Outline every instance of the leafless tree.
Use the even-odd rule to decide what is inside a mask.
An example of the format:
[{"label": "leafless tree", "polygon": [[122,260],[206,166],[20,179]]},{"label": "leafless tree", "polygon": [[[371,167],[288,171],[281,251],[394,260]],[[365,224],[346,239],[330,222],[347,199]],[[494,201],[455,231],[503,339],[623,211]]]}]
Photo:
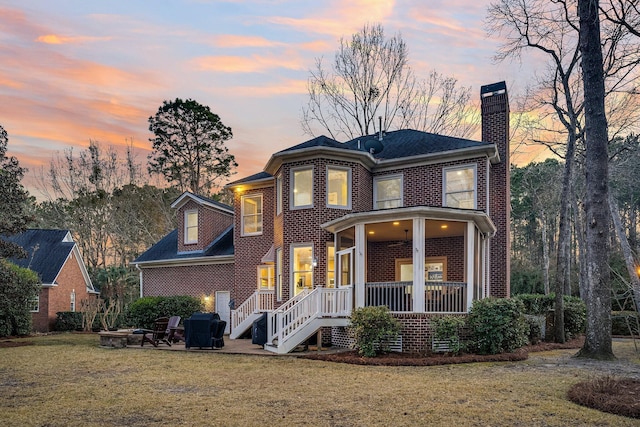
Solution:
[{"label": "leafless tree", "polygon": [[479,122],[478,114],[470,103],[471,88],[458,86],[457,80],[432,71],[426,81],[418,80],[408,63],[407,45],[399,34],[386,39],[381,24],[366,25],[349,39],[341,38],[331,69],[327,68],[322,58],[317,59],[308,82],[309,101],[303,111],[301,123],[304,132],[312,136],[325,132],[334,139],[351,139],[378,131],[378,118],[382,117],[382,127],[384,131],[409,127],[421,130],[463,137],[468,137],[476,130]]}]

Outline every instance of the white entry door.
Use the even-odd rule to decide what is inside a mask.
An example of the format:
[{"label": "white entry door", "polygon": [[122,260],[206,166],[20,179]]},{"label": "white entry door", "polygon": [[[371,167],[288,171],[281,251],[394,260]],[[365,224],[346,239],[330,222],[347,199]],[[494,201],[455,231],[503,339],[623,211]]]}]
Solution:
[{"label": "white entry door", "polygon": [[216,294],[215,303],[216,307],[215,310],[219,315],[221,320],[227,321],[224,334],[229,334],[230,330],[230,318],[231,318],[229,305],[230,299],[230,291],[217,291]]}]

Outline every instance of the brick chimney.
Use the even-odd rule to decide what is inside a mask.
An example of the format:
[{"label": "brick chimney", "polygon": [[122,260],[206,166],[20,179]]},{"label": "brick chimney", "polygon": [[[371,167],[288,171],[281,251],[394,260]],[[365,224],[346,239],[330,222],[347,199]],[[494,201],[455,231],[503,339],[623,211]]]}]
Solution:
[{"label": "brick chimney", "polygon": [[489,214],[497,229],[495,236],[490,241],[490,295],[497,297],[510,297],[510,160],[509,137],[509,117],[510,113],[506,85],[503,80],[502,82],[481,86],[482,137],[482,141],[495,144],[499,153],[500,163],[491,165],[490,178],[490,189]]}]

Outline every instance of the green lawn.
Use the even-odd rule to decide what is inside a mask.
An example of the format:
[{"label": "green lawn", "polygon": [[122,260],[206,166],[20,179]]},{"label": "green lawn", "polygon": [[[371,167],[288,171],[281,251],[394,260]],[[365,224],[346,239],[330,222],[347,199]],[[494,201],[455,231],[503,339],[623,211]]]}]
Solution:
[{"label": "green lawn", "polygon": [[[291,356],[274,357],[227,355],[214,352],[182,352],[132,348],[115,350],[99,348],[97,335],[61,334],[13,341],[31,341],[34,345],[0,349],[0,426],[134,426],[156,425],[179,426],[262,426],[266,425],[319,426],[412,426],[417,425],[474,426],[639,426],[640,421],[603,413],[573,404],[564,397],[570,385],[598,374],[598,369],[553,365],[554,356],[570,354],[575,350],[560,350],[533,355],[525,362],[482,363],[431,367],[386,367],[358,366],[300,359]],[[639,364],[631,342],[615,343],[614,351]]]}]

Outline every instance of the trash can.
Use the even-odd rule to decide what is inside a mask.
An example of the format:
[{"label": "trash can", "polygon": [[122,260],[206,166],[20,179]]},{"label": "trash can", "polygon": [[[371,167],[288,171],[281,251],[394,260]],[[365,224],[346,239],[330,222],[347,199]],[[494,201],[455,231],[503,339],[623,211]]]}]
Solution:
[{"label": "trash can", "polygon": [[252,344],[263,345],[267,342],[267,313],[265,312],[253,323],[252,328]]}]

